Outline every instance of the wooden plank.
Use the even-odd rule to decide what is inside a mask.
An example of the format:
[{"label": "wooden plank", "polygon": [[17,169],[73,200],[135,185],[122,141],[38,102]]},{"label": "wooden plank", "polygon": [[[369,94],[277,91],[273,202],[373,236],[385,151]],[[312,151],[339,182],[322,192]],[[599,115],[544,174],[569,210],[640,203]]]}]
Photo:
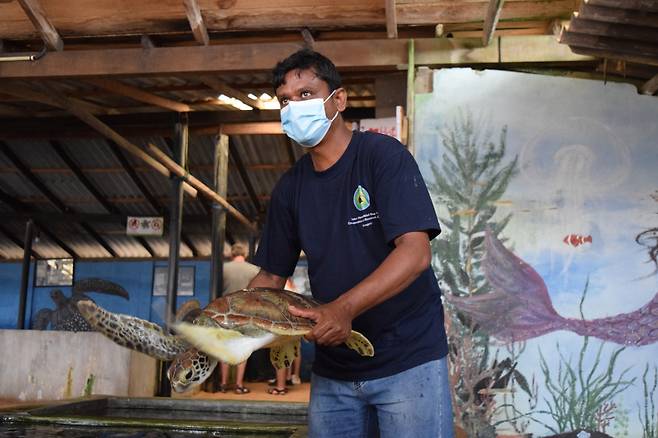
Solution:
[{"label": "wooden plank", "polygon": [[592,20],[599,21],[640,26],[644,26],[658,28],[658,13],[654,12],[648,12],[597,6],[589,2],[585,1],[580,5],[579,12],[579,17]]},{"label": "wooden plank", "polygon": [[388,38],[398,38],[397,18],[396,5],[395,6],[396,0],[385,0],[386,23],[387,33]]},{"label": "wooden plank", "polygon": [[648,95],[653,95],[657,93],[658,91],[658,74],[654,76],[640,87],[640,93]]},{"label": "wooden plank", "polygon": [[200,191],[206,196],[222,205],[229,213],[253,231],[257,230],[257,226],[253,223],[234,207],[230,204],[222,197],[179,165],[167,155],[161,151],[158,147],[152,144],[147,145],[148,150],[162,162],[169,170]]},{"label": "wooden plank", "polygon": [[197,0],[183,0],[188,20],[196,41],[202,45],[209,45],[209,35],[201,13],[199,5]]},{"label": "wooden plank", "polygon": [[164,98],[152,93],[146,92],[136,87],[124,84],[116,80],[100,79],[89,79],[85,80],[97,87],[104,89],[113,93],[127,97],[135,100],[178,112],[188,112],[192,110],[188,105],[165,98]]},{"label": "wooden plank", "polygon": [[566,31],[561,34],[560,42],[572,46],[576,46],[601,50],[607,50],[620,53],[624,53],[643,58],[655,58],[658,62],[658,45],[650,44],[632,40],[623,40],[602,36],[595,36]]},{"label": "wooden plank", "polygon": [[[241,0],[221,1],[219,8],[217,0],[198,0],[207,30],[215,31],[251,30],[255,31],[298,28],[331,28],[339,24],[343,27],[381,26],[385,18],[385,11],[380,0],[362,0],[355,2],[324,0],[276,0]],[[48,0],[48,15],[63,36],[104,35],[153,35],[185,31],[190,24],[182,17],[180,2],[153,0],[97,0],[72,8],[69,0]],[[396,2],[397,25],[433,25],[437,23],[461,23],[482,21],[489,2],[483,1],[428,0],[413,2]],[[578,7],[578,0],[562,0],[540,1],[510,1],[500,19],[520,20],[540,17],[549,19],[568,15]],[[3,16],[0,37],[8,39],[30,39],[35,35],[33,30],[9,3],[0,13]]]},{"label": "wooden plank", "polygon": [[612,50],[598,49],[587,47],[583,47],[575,45],[571,45],[570,48],[574,53],[586,56],[614,59],[627,61],[642,64],[658,66],[658,58],[652,57],[644,57],[616,51]]},{"label": "wooden plank", "polygon": [[658,28],[644,27],[629,25],[596,21],[586,19],[576,15],[567,26],[567,30],[577,33],[613,37],[623,39],[632,39],[645,42],[651,42],[658,43]]},{"label": "wooden plank", "polygon": [[[194,47],[160,47],[146,51],[142,49],[128,49],[64,52],[53,53],[33,63],[0,63],[0,78],[20,78],[75,77],[152,74],[204,74],[252,71],[269,71],[280,60],[302,47],[301,43],[283,43],[198,46]],[[399,38],[376,40],[316,41],[315,48],[330,58],[340,68],[358,68],[403,69],[407,59],[406,48],[409,40]],[[498,51],[493,45],[481,48],[481,40],[465,39],[442,39],[426,38],[416,40],[417,65],[439,65],[472,64],[498,62]],[[512,48],[507,62],[558,62],[579,61],[583,58],[575,56],[558,44],[553,36],[526,36],[522,37],[505,37],[501,39],[501,48]]]},{"label": "wooden plank", "polygon": [[220,125],[220,133],[228,135],[251,135],[274,134],[284,134],[280,122],[255,122],[253,123],[229,123]]},{"label": "wooden plank", "polygon": [[482,40],[484,46],[489,45],[493,36],[495,30],[504,4],[504,0],[490,0],[489,3],[484,22]]},{"label": "wooden plank", "polygon": [[588,0],[587,3],[594,6],[600,6],[613,8],[628,9],[640,10],[645,11],[658,12],[658,3],[654,0],[625,0],[621,1],[617,0]]},{"label": "wooden plank", "polygon": [[51,50],[59,51],[63,50],[63,41],[59,34],[46,15],[38,0],[18,0],[19,4],[32,23],[33,25],[40,34],[42,39],[50,51]]}]

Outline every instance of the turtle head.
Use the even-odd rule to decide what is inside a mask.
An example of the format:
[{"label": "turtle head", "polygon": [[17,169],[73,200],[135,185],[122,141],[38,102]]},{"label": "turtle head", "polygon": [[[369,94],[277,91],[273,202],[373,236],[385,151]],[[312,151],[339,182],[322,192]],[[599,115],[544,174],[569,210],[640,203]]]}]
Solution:
[{"label": "turtle head", "polygon": [[205,381],[210,375],[216,366],[218,362],[205,354],[195,349],[189,349],[182,353],[178,354],[167,371],[167,375],[170,381],[172,389],[177,393],[185,392],[193,386],[198,385]]}]

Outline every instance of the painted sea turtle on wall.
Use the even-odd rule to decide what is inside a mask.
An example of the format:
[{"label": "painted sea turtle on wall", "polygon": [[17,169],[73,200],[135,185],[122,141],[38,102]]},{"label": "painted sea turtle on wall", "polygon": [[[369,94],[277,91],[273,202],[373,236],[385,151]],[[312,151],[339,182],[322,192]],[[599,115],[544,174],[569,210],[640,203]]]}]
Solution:
[{"label": "painted sea turtle on wall", "polygon": [[76,304],[81,301],[86,300],[93,301],[84,292],[95,292],[119,296],[129,301],[129,294],[123,287],[111,281],[95,278],[87,278],[75,282],[72,289],[72,294],[69,298],[59,289],[53,289],[50,293],[51,298],[57,308],[53,309],[44,308],[38,311],[33,318],[32,328],[38,330],[46,330],[49,326],[54,330],[74,331],[76,332],[93,330],[88,323],[79,312]]},{"label": "painted sea turtle on wall", "polygon": [[[265,288],[241,289],[213,301],[196,316],[193,323],[181,321],[175,324],[175,328],[182,336],[170,335],[157,325],[134,317],[110,313],[89,301],[82,301],[77,304],[81,313],[94,329],[103,333],[117,343],[160,359],[174,361],[167,372],[174,391],[183,392],[194,384],[200,384],[209,376],[219,360],[231,364],[243,362],[257,349],[270,347],[270,360],[277,369],[288,367],[299,354],[298,340],[314,327],[311,320],[290,315],[288,305],[307,309],[320,305],[316,301],[290,291]],[[374,356],[374,350],[370,342],[360,333],[353,331],[345,344],[362,356]]]}]

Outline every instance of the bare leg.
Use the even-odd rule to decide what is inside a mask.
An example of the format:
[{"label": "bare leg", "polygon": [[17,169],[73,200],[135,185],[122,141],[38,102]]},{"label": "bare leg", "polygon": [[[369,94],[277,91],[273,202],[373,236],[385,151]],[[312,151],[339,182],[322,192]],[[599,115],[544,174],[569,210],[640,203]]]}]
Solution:
[{"label": "bare leg", "polygon": [[228,380],[229,376],[230,366],[228,363],[221,362],[221,380],[220,391],[222,392],[226,392],[226,388],[228,387]]},{"label": "bare leg", "polygon": [[301,383],[300,375],[301,365],[301,355],[294,359],[293,363],[291,367],[292,371],[291,375],[290,380],[292,380],[292,383],[296,385]]},{"label": "bare leg", "polygon": [[237,365],[236,374],[236,387],[235,392],[239,394],[244,394],[250,392],[244,385],[244,376],[246,368],[247,360]]}]

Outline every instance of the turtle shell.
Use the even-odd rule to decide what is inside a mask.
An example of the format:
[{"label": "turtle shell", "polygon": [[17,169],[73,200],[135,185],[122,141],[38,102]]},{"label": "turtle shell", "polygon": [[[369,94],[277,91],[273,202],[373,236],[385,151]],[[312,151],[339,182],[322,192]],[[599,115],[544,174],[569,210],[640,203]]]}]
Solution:
[{"label": "turtle shell", "polygon": [[202,312],[223,328],[237,330],[252,328],[259,328],[276,334],[287,335],[302,335],[308,333],[315,324],[312,320],[295,316],[288,311],[288,305],[303,309],[313,308],[320,304],[316,301],[299,294],[283,289],[259,288],[251,288],[235,291],[213,301]]}]

